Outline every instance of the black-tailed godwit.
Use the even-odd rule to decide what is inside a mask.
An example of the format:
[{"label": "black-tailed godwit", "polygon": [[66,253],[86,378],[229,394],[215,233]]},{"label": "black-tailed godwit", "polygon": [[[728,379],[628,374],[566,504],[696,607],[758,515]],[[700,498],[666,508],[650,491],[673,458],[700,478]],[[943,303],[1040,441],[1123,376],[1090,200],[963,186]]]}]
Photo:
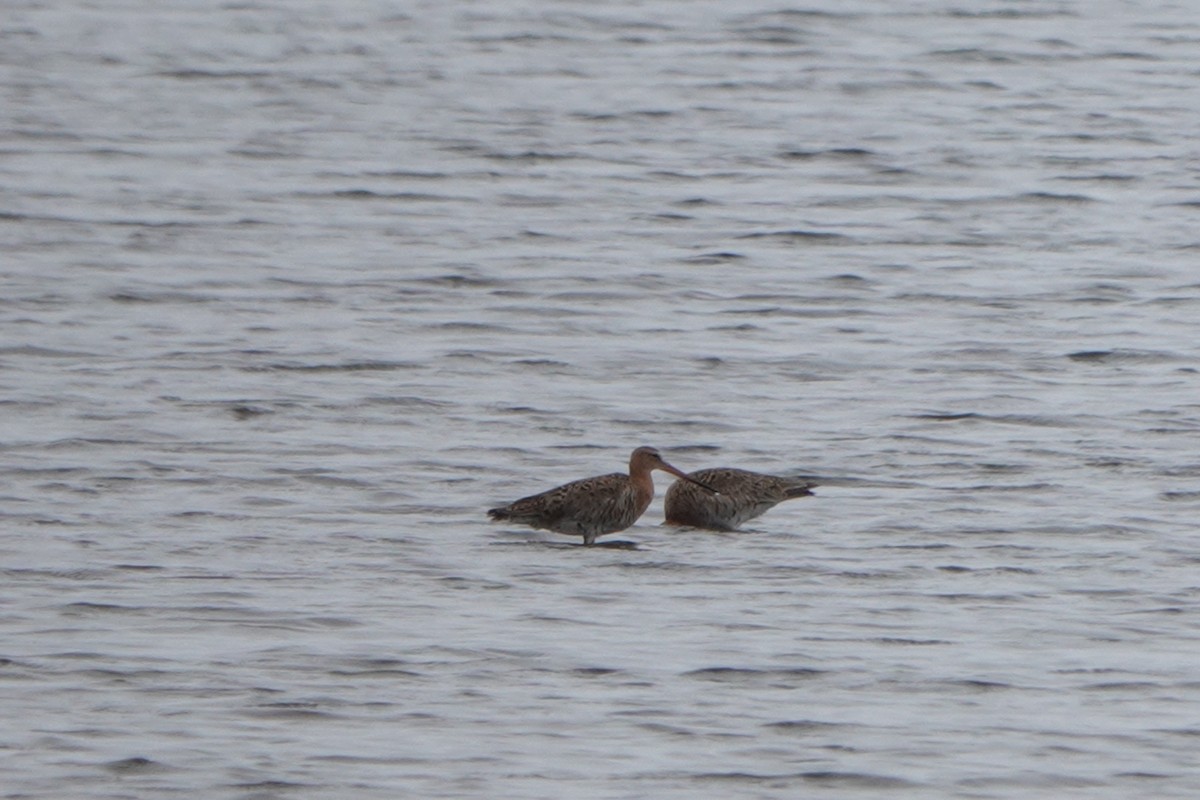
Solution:
[{"label": "black-tailed godwit", "polygon": [[542,493],[519,499],[508,505],[491,509],[487,513],[491,519],[512,522],[559,533],[582,536],[584,545],[592,545],[599,536],[624,530],[634,524],[651,503],[654,493],[651,470],[662,470],[697,486],[699,491],[710,493],[703,483],[665,462],[657,450],[650,447],[639,447],[630,455],[629,474],[614,473],[577,480]]},{"label": "black-tailed godwit", "polygon": [[[735,530],[739,525],[764,513],[785,500],[808,496],[816,483],[803,479],[782,477],[733,468],[710,468],[692,472],[687,475],[690,481],[676,481],[666,492],[664,504],[665,520],[667,524],[727,531]],[[694,484],[702,484],[716,491],[697,490]]]}]

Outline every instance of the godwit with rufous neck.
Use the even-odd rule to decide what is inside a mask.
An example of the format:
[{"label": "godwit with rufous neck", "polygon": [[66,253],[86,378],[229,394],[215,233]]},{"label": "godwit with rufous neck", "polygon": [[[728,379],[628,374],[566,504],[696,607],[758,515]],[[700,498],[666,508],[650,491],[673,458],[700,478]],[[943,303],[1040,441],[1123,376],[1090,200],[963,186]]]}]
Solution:
[{"label": "godwit with rufous neck", "polygon": [[650,447],[639,447],[630,455],[629,474],[614,473],[577,480],[542,493],[519,499],[508,505],[491,509],[487,513],[490,519],[508,521],[565,534],[582,536],[584,545],[592,545],[599,536],[623,530],[633,525],[649,506],[654,494],[651,472],[655,469],[665,471],[697,486],[700,491],[711,492],[703,483],[665,462],[657,450]]}]

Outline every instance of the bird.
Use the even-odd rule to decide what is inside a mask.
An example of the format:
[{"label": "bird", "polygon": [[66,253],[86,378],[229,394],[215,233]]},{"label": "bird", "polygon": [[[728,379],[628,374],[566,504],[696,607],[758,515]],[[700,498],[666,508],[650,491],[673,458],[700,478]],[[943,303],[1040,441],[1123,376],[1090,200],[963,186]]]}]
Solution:
[{"label": "bird", "polygon": [[[688,474],[689,481],[676,481],[666,492],[664,503],[665,523],[669,525],[687,526],[722,531],[732,531],[745,522],[759,516],[785,500],[813,495],[811,489],[818,485],[814,481],[798,478],[788,478],[733,468],[721,467],[698,470]],[[716,491],[697,491],[693,484],[702,484]]]},{"label": "bird", "polygon": [[634,450],[629,459],[629,474],[614,473],[577,480],[541,493],[519,499],[507,505],[490,509],[486,512],[492,520],[507,521],[564,534],[583,536],[583,545],[591,547],[599,536],[624,530],[634,524],[649,506],[654,494],[651,471],[658,469],[697,485],[701,491],[715,491],[664,461],[657,448],[643,446]]}]

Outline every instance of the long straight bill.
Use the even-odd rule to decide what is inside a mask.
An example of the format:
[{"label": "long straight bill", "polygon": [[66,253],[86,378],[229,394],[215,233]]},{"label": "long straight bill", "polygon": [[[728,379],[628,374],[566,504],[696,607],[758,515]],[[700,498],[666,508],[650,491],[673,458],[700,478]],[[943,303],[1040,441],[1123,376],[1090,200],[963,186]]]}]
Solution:
[{"label": "long straight bill", "polygon": [[662,469],[679,478],[701,487],[714,494],[720,494],[716,489],[687,475],[680,470],[662,461]]}]

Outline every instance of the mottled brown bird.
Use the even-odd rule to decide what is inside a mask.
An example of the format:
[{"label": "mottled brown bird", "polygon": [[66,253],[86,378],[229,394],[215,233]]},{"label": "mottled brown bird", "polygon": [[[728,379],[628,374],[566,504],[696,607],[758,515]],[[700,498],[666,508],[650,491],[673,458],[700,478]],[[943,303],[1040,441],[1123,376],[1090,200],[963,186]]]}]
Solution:
[{"label": "mottled brown bird", "polygon": [[[677,481],[666,491],[664,510],[667,524],[727,531],[735,530],[739,525],[764,513],[785,500],[808,496],[817,483],[799,478],[786,478],[734,468],[709,468],[688,473],[689,482]],[[700,491],[693,486],[699,482],[717,491]]]},{"label": "mottled brown bird", "polygon": [[582,535],[584,545],[592,545],[599,536],[623,530],[634,524],[650,504],[654,494],[651,472],[655,469],[665,471],[697,485],[702,492],[710,491],[703,484],[664,461],[656,448],[639,447],[630,455],[629,474],[615,473],[577,480],[542,493],[519,499],[508,505],[491,509],[487,513],[491,519],[508,521],[565,534]]}]

